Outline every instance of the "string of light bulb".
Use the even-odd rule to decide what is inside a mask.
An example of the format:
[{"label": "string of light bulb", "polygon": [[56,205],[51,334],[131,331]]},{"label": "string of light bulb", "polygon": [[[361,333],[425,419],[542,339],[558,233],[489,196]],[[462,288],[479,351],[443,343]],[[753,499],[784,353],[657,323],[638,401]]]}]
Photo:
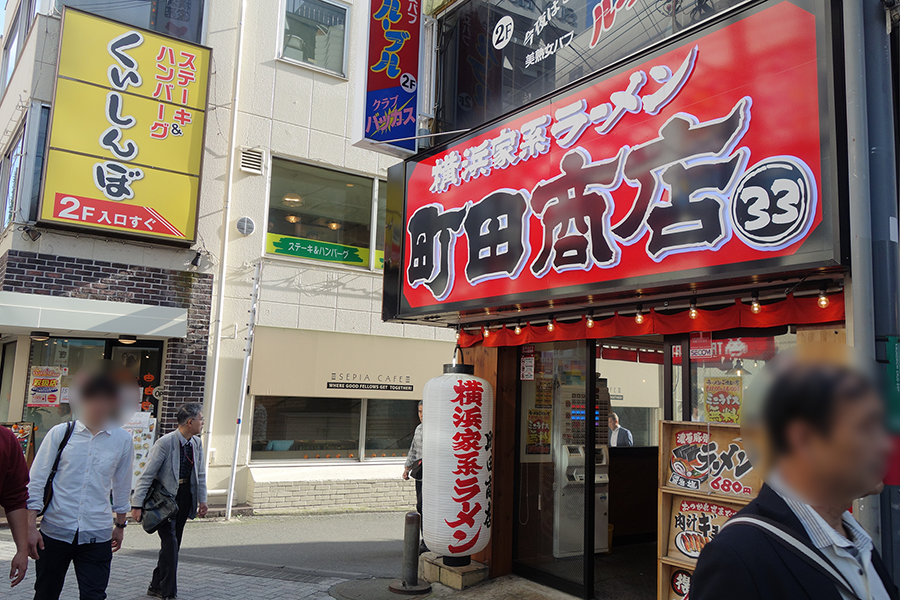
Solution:
[{"label": "string of light bulb", "polygon": [[[586,328],[594,329],[596,314],[594,310],[584,314],[573,313],[535,319],[539,326],[544,326],[548,332],[555,332],[557,321],[566,323],[583,321]],[[535,326],[531,321],[524,322],[519,321],[512,323],[499,323],[477,326],[485,339],[493,333],[491,328],[509,328],[517,336],[522,335],[526,328],[531,328]],[[829,307],[831,303],[828,292],[829,281],[820,286],[816,304],[821,310]],[[749,306],[749,311],[755,315],[765,312],[766,306],[760,302],[760,293],[755,291],[751,295]],[[692,298],[687,303],[687,316],[693,320],[698,319],[702,314],[702,308],[698,307],[698,299]],[[646,319],[645,304],[637,304],[634,311],[634,322],[639,325],[644,324]],[[604,318],[622,314],[622,310],[618,309],[600,315]],[[721,301],[707,300],[707,304],[722,305]],[[456,339],[460,339],[462,330],[467,328],[457,328]],[[664,308],[669,309],[669,303],[665,301]],[[737,299],[735,303],[740,303],[742,299]],[[653,313],[652,306],[649,311]]]}]

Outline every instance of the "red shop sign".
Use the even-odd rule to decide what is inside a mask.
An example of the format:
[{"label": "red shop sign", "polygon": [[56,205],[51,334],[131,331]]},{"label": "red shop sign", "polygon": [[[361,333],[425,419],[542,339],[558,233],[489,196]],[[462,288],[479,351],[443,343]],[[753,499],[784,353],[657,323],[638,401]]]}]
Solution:
[{"label": "red shop sign", "polygon": [[835,167],[821,157],[836,158],[827,79],[828,45],[816,39],[829,39],[828,20],[788,2],[771,2],[731,17],[685,41],[556,96],[406,164],[404,223],[397,316],[419,316],[595,295],[659,285],[685,285],[698,281],[839,265],[840,255]]},{"label": "red shop sign", "polygon": [[[748,359],[769,360],[776,354],[777,350],[773,336],[760,337],[743,337],[720,339],[711,339],[709,333],[693,333],[690,339],[691,362],[718,362],[735,359]],[[673,356],[680,361],[681,353],[681,347],[676,345],[673,349]]]}]

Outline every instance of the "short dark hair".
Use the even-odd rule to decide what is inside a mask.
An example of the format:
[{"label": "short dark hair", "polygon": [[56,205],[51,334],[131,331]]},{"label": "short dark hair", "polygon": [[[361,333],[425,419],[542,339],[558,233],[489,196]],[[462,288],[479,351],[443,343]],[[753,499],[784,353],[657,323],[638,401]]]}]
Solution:
[{"label": "short dark hair", "polygon": [[820,365],[795,365],[795,368],[785,369],[775,376],[763,401],[763,420],[774,455],[784,455],[790,451],[787,439],[787,430],[792,423],[800,421],[808,424],[825,437],[830,434],[838,404],[859,399],[878,390],[873,382],[860,372],[844,366]]},{"label": "short dark hair", "polygon": [[182,425],[188,422],[190,419],[197,418],[202,414],[202,406],[197,403],[189,403],[181,406],[178,411],[176,416],[178,424]]},{"label": "short dark hair", "polygon": [[107,370],[101,370],[101,371],[91,374],[85,381],[81,391],[81,398],[85,400],[101,398],[118,398],[119,388],[118,384],[111,373]]}]

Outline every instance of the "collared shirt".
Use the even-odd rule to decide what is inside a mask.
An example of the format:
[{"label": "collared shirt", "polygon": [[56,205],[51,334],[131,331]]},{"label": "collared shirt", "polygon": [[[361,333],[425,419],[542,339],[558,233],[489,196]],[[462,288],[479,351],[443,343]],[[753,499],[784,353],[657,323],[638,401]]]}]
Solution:
[{"label": "collared shirt", "polygon": [[617,446],[618,441],[618,437],[621,427],[617,427],[611,430],[609,441],[609,446],[613,447]]},{"label": "collared shirt", "polygon": [[423,424],[419,424],[415,430],[413,439],[405,464],[405,468],[410,469],[422,458]]},{"label": "collared shirt", "polygon": [[[798,498],[783,481],[777,473],[772,473],[766,482],[788,505],[800,521],[813,543],[838,569],[859,597],[865,600],[891,600],[880,577],[876,571],[872,560],[874,545],[871,538],[849,511],[845,511],[842,516],[843,525],[851,539],[846,538],[828,524],[816,510]],[[843,600],[854,600],[845,590],[839,589]]]},{"label": "collared shirt", "polygon": [[[110,541],[112,532],[112,513],[127,513],[130,508],[129,498],[134,450],[131,435],[122,428],[104,430],[93,435],[81,421],[76,421],[72,435],[63,452],[53,484],[53,496],[41,522],[41,533],[59,541],[83,544]],[[44,488],[56,457],[58,447],[65,434],[67,422],[52,428],[45,438],[34,460],[30,474],[28,509],[38,511],[43,508]],[[109,501],[112,493],[112,507]]]}]

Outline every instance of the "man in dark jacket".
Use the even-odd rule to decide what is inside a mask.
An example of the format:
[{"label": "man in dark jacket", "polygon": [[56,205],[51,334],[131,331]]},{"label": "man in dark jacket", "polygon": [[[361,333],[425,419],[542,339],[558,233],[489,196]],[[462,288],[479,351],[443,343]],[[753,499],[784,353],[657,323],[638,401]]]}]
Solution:
[{"label": "man in dark jacket", "polygon": [[865,377],[847,367],[797,363],[778,371],[764,400],[762,419],[770,447],[772,469],[758,497],[736,516],[760,517],[789,535],[814,555],[824,558],[833,568],[831,577],[788,541],[751,523],[728,523],[702,552],[691,585],[690,600],[899,600],[898,592],[867,533],[847,510],[854,500],[880,488],[891,446],[884,425],[884,408],[875,386]]}]

